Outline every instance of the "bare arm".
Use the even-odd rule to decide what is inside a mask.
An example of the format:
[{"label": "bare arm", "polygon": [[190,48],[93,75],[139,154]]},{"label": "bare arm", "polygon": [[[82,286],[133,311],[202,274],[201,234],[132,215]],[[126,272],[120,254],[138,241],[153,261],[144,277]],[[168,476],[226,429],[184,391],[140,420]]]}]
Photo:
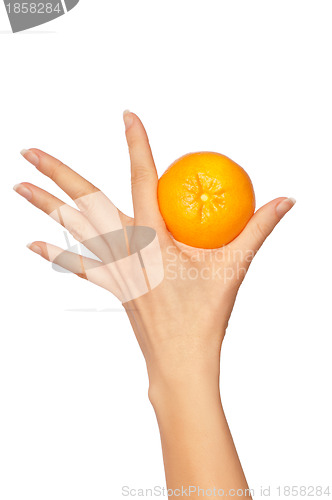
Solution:
[{"label": "bare arm", "polygon": [[[223,490],[227,495],[236,498],[243,498],[245,494],[238,496],[234,493],[239,490],[246,491],[248,487],[221,404],[218,381],[216,377],[196,370],[184,381],[173,381],[160,387],[157,395],[150,398],[154,407],[159,424],[167,483],[168,489],[180,491],[185,498],[185,489],[190,495],[190,499],[202,498],[202,490],[208,497],[209,491],[216,492],[215,496]],[[198,489],[202,489],[200,496]],[[251,498],[248,492],[246,497]]]},{"label": "bare arm", "polygon": [[[131,163],[134,219],[120,212],[101,191],[58,160],[38,149],[23,150],[22,155],[44,175],[52,179],[76,203],[77,209],[28,182],[16,185],[14,189],[31,203],[62,225],[92,253],[91,257],[80,256],[45,242],[36,241],[28,247],[46,259],[106,289],[118,297],[125,308],[146,361],[150,381],[149,396],[156,413],[159,425],[168,487],[172,489],[192,486],[204,489],[247,490],[247,483],[229,430],[220,399],[219,386],[220,350],[237,292],[253,257],[269,234],[294,203],[293,199],[277,198],[258,210],[240,235],[228,245],[212,252],[186,246],[175,241],[169,233],[159,211],[157,196],[158,177],[145,129],[137,116],[127,111],[124,116]],[[130,250],[140,244],[142,226],[157,236],[149,243],[149,251],[139,260]],[[194,283],[188,276],[188,270],[195,268],[198,276]],[[191,498],[198,498],[198,493],[191,491]]]}]

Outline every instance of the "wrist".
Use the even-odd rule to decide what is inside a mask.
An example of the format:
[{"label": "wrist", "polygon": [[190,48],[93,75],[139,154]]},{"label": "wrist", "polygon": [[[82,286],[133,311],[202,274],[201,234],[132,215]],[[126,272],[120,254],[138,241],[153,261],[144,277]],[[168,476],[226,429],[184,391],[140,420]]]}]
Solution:
[{"label": "wrist", "polygon": [[172,364],[165,368],[160,364],[148,367],[149,379],[149,389],[148,394],[150,402],[156,411],[167,406],[173,405],[177,406],[191,402],[195,399],[197,404],[203,397],[210,396],[220,398],[219,385],[220,359],[217,355],[215,360],[193,360],[188,364],[183,364],[180,366]]}]

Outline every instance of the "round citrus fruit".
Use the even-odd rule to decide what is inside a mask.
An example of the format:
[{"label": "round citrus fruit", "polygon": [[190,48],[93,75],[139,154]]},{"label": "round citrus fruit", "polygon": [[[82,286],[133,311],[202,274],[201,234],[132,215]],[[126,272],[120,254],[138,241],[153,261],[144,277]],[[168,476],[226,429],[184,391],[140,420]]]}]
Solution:
[{"label": "round citrus fruit", "polygon": [[250,179],[246,172],[237,164],[225,156],[217,153],[209,152],[199,152],[185,155],[173,163],[166,171],[159,180],[158,187],[158,198],[160,210],[168,229],[177,241],[181,242],[194,247],[211,249],[220,247],[227,244],[240,234],[254,213],[255,207],[255,197],[253,187]]}]

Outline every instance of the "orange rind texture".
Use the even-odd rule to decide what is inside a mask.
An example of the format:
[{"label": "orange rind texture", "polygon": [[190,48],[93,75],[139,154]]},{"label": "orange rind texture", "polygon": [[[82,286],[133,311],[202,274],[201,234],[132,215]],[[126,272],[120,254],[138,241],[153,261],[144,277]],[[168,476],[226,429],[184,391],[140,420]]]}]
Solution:
[{"label": "orange rind texture", "polygon": [[208,152],[201,152],[187,154],[174,162],[166,171],[159,180],[158,187],[158,200],[161,213],[168,229],[175,239],[190,246],[209,249],[218,248],[227,244],[239,235],[253,215],[255,208],[255,196],[252,183],[244,169],[227,157],[218,153]]}]

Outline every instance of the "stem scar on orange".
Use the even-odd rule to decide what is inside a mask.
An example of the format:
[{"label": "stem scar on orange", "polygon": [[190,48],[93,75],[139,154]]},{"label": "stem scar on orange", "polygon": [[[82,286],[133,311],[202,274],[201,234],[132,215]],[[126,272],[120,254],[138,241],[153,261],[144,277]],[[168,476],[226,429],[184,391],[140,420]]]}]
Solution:
[{"label": "stem scar on orange", "polygon": [[251,181],[244,169],[224,155],[212,152],[199,152],[185,155],[174,162],[159,179],[158,188],[158,200],[161,213],[168,229],[176,240],[194,247],[210,249],[217,248],[227,244],[240,234],[254,213],[255,207],[255,196]]}]

